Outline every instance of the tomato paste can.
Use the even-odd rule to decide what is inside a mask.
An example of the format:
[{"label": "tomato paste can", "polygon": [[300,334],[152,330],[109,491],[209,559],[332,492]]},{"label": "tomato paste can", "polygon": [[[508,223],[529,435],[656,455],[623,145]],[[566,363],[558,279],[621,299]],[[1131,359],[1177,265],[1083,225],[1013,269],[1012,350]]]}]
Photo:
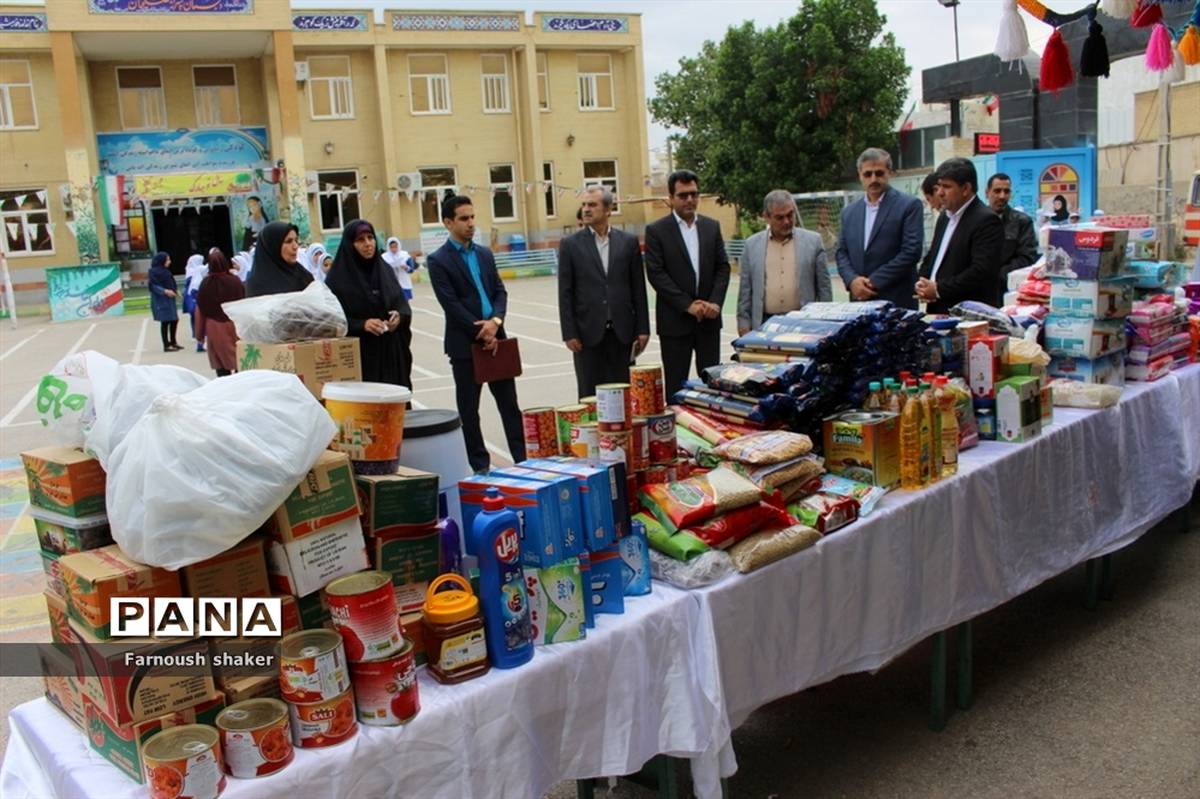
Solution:
[{"label": "tomato paste can", "polygon": [[570,448],[572,456],[580,458],[590,458],[594,459],[599,457],[599,449],[598,430],[596,422],[584,422],[572,425]]},{"label": "tomato paste can", "polygon": [[411,641],[406,640],[400,653],[389,658],[351,664],[350,670],[359,721],[366,725],[391,726],[406,723],[415,717],[420,709],[414,649]]},{"label": "tomato paste can", "polygon": [[216,799],[226,786],[226,778],[222,762],[218,731],[208,725],[192,724],[168,728],[152,736],[143,747],[143,764],[151,799]]},{"label": "tomato paste can", "polygon": [[280,643],[280,682],[282,698],[292,703],[308,703],[330,700],[346,692],[351,687],[342,637],[333,630],[320,628],[300,631],[285,637]]},{"label": "tomato paste can", "polygon": [[294,745],[301,748],[318,748],[336,745],[348,740],[356,734],[358,727],[355,714],[353,690],[348,690],[342,694],[329,701],[304,704],[288,704]]},{"label": "tomato paste can", "polygon": [[563,406],[555,409],[555,413],[560,454],[565,455],[571,455],[571,431],[573,426],[582,422],[589,421],[587,407],[581,404]]},{"label": "tomato paste can", "polygon": [[647,416],[662,412],[665,407],[663,372],[661,365],[655,364],[630,367],[630,376],[632,411],[635,416]]},{"label": "tomato paste can", "polygon": [[692,465],[691,461],[685,458],[679,458],[674,461],[674,475],[671,481],[673,482],[687,479],[691,476],[692,470]]},{"label": "tomato paste can", "polygon": [[617,432],[630,430],[633,418],[630,385],[626,383],[613,383],[596,386],[596,416],[598,427],[601,432]]},{"label": "tomato paste can", "polygon": [[632,471],[639,472],[644,470],[650,465],[648,423],[646,418],[634,416],[631,437],[631,449]]},{"label": "tomato paste can", "polygon": [[344,641],[346,659],[351,662],[388,657],[398,653],[404,644],[395,593],[390,574],[380,571],[363,571],[334,580],[325,587],[324,592],[333,625]]},{"label": "tomato paste can", "polygon": [[275,773],[291,763],[294,757],[287,706],[281,701],[270,698],[255,698],[236,703],[222,710],[215,720],[220,736],[226,771],[234,777],[246,779]]},{"label": "tomato paste can", "polygon": [[581,398],[579,402],[585,409],[585,420],[595,422],[597,419],[597,397],[593,395],[588,397]]},{"label": "tomato paste can", "polygon": [[559,454],[557,424],[555,410],[550,407],[539,407],[522,411],[522,416],[525,446],[527,457],[532,458],[550,457]]},{"label": "tomato paste can", "polygon": [[624,462],[627,474],[632,474],[631,443],[632,434],[628,431],[600,431],[598,435],[598,441],[599,461],[606,463]]},{"label": "tomato paste can", "polygon": [[647,438],[649,462],[653,464],[670,464],[676,457],[677,446],[676,429],[676,422],[674,413],[670,411],[651,415],[647,417],[648,434]]}]

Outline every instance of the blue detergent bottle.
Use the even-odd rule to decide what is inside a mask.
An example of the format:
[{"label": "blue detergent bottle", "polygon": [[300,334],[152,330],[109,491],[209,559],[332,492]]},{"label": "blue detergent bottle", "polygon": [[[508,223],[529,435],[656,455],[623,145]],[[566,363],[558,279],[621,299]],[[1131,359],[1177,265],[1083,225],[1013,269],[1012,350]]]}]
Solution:
[{"label": "blue detergent bottle", "polygon": [[495,487],[489,487],[483,502],[483,509],[473,520],[471,535],[473,547],[478,557],[479,579],[479,599],[485,622],[488,655],[493,667],[503,669],[517,667],[529,661],[533,655],[532,627],[526,593],[520,553],[520,523],[516,513],[506,508],[502,497]]}]

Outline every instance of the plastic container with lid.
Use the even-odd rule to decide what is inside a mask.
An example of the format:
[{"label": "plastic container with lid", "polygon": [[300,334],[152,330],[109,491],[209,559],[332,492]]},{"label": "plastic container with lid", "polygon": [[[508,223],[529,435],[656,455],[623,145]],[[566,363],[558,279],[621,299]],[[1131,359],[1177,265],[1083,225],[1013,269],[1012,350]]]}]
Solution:
[{"label": "plastic container with lid", "polygon": [[[487,653],[485,628],[478,598],[473,593],[469,582],[461,575],[450,573],[436,578],[428,587],[423,608],[427,670],[438,681],[445,684],[459,683],[485,674],[491,668]],[[460,587],[440,590],[444,585]]]},{"label": "plastic container with lid", "polygon": [[347,453],[357,474],[390,474],[397,470],[403,437],[406,405],[412,398],[412,392],[406,387],[383,383],[359,382],[326,383],[321,390],[326,409],[338,428],[330,448]]},{"label": "plastic container with lid", "polygon": [[30,505],[29,514],[34,521],[41,549],[45,551],[60,554],[71,554],[113,544],[107,515],[103,513],[75,518],[42,508]]}]

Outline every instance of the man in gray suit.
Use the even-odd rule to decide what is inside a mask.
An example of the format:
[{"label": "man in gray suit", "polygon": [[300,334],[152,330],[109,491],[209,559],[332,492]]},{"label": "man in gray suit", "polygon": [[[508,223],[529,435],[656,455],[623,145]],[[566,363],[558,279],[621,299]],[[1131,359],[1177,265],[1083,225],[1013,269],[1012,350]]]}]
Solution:
[{"label": "man in gray suit", "polygon": [[763,217],[769,226],[746,240],[741,261],[737,313],[738,333],[742,335],[759,326],[771,316],[799,309],[811,301],[832,301],[832,289],[823,244],[819,234],[797,226],[797,210],[793,196],[785,190],[773,190],[764,197]]},{"label": "man in gray suit", "polygon": [[630,360],[644,349],[649,339],[648,302],[640,246],[636,236],[611,228],[609,221],[614,199],[610,189],[595,186],[584,195],[582,203],[582,220],[587,227],[561,240],[558,257],[558,278],[560,325],[564,342],[573,355],[579,397],[594,396],[596,384],[628,382]]},{"label": "man in gray suit", "polygon": [[866,195],[844,209],[836,256],[838,271],[853,300],[888,300],[900,307],[917,309],[917,302],[913,295],[913,287],[924,244],[924,214],[922,204],[918,198],[906,195],[888,186],[893,167],[890,154],[878,148],[867,148],[857,159],[857,170]]}]

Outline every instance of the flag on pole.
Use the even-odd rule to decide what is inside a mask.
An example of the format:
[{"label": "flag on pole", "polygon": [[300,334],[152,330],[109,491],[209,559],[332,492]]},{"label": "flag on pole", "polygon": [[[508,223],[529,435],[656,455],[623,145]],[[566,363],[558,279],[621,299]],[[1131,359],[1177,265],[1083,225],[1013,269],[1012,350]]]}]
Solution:
[{"label": "flag on pole", "polygon": [[125,177],[120,175],[104,177],[103,189],[104,193],[103,211],[106,224],[112,226],[123,226],[125,222],[123,213],[124,201]]},{"label": "flag on pole", "polygon": [[914,101],[910,107],[899,129],[899,137],[901,146],[902,148],[905,135],[915,127],[912,118],[917,103]]}]

